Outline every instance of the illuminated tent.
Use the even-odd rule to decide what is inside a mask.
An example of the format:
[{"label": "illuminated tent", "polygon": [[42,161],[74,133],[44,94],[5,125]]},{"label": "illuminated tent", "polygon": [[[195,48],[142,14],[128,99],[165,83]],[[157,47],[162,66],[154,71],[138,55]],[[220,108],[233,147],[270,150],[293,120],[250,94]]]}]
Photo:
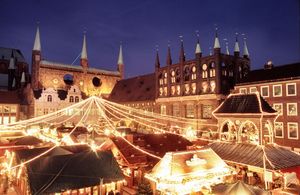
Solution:
[{"label": "illuminated tent", "polygon": [[237,182],[227,189],[225,193],[223,194],[230,195],[256,195],[256,193],[249,187],[244,183],[241,181],[239,181]]},{"label": "illuminated tent", "polygon": [[187,194],[200,191],[204,187],[209,189],[211,185],[215,184],[222,183],[224,176],[231,175],[231,171],[224,161],[210,148],[204,148],[200,150],[187,151],[181,152],[168,152],[159,162],[146,177],[150,180],[156,183],[156,189],[163,192],[167,193],[176,194]]}]

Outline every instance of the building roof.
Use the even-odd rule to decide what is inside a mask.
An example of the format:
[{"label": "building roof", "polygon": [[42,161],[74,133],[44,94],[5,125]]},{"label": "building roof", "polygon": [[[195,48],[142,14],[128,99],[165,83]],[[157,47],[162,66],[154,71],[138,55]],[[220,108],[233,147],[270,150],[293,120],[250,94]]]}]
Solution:
[{"label": "building roof", "polygon": [[[66,154],[62,154],[61,152],[50,155],[43,156],[27,164],[26,165],[30,188],[32,194],[45,194],[65,191],[71,189],[79,189],[79,188],[95,186],[100,184],[100,178],[103,178],[103,183],[115,182],[124,179],[122,172],[112,154],[110,151],[101,151],[95,152],[91,150],[76,153],[66,152]],[[16,151],[17,157],[18,157],[21,151]]]},{"label": "building roof", "polygon": [[11,57],[12,51],[14,56],[16,58],[17,62],[22,62],[27,63],[22,53],[19,49],[10,48],[0,47],[0,59],[8,60],[9,61]]},{"label": "building roof", "polygon": [[202,176],[213,170],[220,171],[222,167],[227,167],[226,163],[210,148],[207,147],[199,150],[184,151],[180,152],[170,152],[166,153],[159,163],[154,166],[150,175],[155,178],[171,178],[175,179],[181,177],[187,176],[193,174],[199,174]]},{"label": "building roof", "polygon": [[241,81],[238,85],[242,85],[250,83],[252,83],[267,82],[279,80],[286,80],[296,78],[300,78],[300,62],[296,63],[278,66],[276,66],[270,69],[263,69],[253,70],[249,72],[246,78]]},{"label": "building roof", "polygon": [[19,95],[18,91],[0,91],[0,95],[1,99],[0,100],[0,104],[21,104],[22,102],[19,96]]},{"label": "building roof", "polygon": [[256,113],[274,113],[275,115],[276,111],[258,94],[230,94],[225,100],[216,110],[214,113],[216,114],[233,113],[240,113],[244,114],[247,113],[251,114]]},{"label": "building roof", "polygon": [[[81,71],[83,70],[82,66],[76,65],[67,64],[56,62],[49,61],[45,60],[42,60],[40,66],[41,64],[41,67],[49,68],[54,69],[66,69],[76,71]],[[107,75],[120,76],[120,73],[117,71],[104,70],[100,69],[94,68],[89,67],[87,70],[88,73],[102,74]]]},{"label": "building roof", "polygon": [[109,100],[116,102],[126,102],[147,101],[154,101],[155,99],[155,74],[153,73],[149,74],[131,78],[121,80],[117,82],[112,91],[110,95]]},{"label": "building roof", "polygon": [[13,141],[15,145],[37,145],[43,143],[43,141],[33,136],[26,136],[18,138]]},{"label": "building roof", "polygon": [[[224,161],[240,164],[253,166],[261,168],[264,168],[263,161],[263,154],[265,150],[265,152],[268,160],[266,160],[266,168],[270,170],[279,170],[287,168],[292,167],[300,166],[300,156],[292,151],[276,145],[267,145],[263,146],[243,143],[227,143],[215,142],[209,145]],[[264,146],[264,151],[262,150]]]}]

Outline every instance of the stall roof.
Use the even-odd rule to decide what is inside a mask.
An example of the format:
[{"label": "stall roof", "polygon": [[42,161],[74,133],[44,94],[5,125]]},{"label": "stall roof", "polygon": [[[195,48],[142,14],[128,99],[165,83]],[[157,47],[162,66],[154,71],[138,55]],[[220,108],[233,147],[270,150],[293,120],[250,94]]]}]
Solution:
[{"label": "stall roof", "polygon": [[[65,149],[60,148],[60,152],[39,158],[27,164],[26,165],[30,188],[32,194],[45,194],[65,191],[71,189],[77,189],[85,187],[89,187],[99,185],[100,181],[100,178],[103,178],[103,184],[118,181],[124,179],[122,172],[112,154],[110,151],[101,151],[95,152],[91,150],[77,153],[73,153],[69,151],[61,152]],[[18,156],[20,151],[16,151]]]},{"label": "stall roof", "polygon": [[253,166],[261,168],[264,168],[263,161],[263,155],[264,150],[267,158],[266,163],[266,168],[272,170],[279,170],[287,168],[292,167],[300,166],[300,156],[294,152],[279,146],[271,144],[263,146],[245,143],[231,143],[215,142],[209,145],[224,161]]},{"label": "stall roof", "polygon": [[227,167],[226,163],[210,148],[206,147],[199,150],[195,150],[178,152],[169,152],[161,159],[159,163],[154,166],[151,173],[150,172],[151,177],[158,178],[173,178],[181,176],[185,176],[193,174],[201,174],[211,172],[212,170],[220,172],[222,168]]}]

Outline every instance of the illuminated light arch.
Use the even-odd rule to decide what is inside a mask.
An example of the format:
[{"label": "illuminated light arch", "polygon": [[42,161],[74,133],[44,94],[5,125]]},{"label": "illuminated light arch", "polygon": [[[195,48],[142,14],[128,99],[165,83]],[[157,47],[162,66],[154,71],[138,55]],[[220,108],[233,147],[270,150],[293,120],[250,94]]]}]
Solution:
[{"label": "illuminated light arch", "polygon": [[[219,129],[220,134],[220,138],[222,141],[222,136],[224,137],[225,135],[225,140],[232,140],[236,140],[238,136],[238,132],[237,127],[233,121],[229,119],[226,119],[220,126],[220,131]],[[234,127],[235,133],[233,134],[230,132],[229,125]],[[224,128],[226,124],[228,129],[226,133],[225,134],[224,129]],[[231,136],[233,135],[236,137],[233,137],[233,139],[232,138]],[[227,134],[227,138],[226,136]]]},{"label": "illuminated light arch", "polygon": [[[250,143],[259,144],[260,142],[259,143],[260,135],[259,130],[253,121],[247,120],[245,121],[241,124],[239,129],[237,133],[238,138],[237,136],[238,142],[250,141],[248,142]],[[244,132],[243,133],[244,129],[242,128],[245,128],[247,124],[253,125],[254,131],[253,133],[253,131],[249,133],[250,132],[245,132],[246,139],[245,141],[242,137]],[[252,130],[251,128],[250,130]]]},{"label": "illuminated light arch", "polygon": [[[264,131],[264,137],[269,137],[268,143],[273,143],[274,141],[273,137],[274,138],[275,131],[274,133],[275,130],[274,126],[273,126],[271,121],[270,120],[266,120],[265,124],[264,125],[264,129],[263,127]],[[267,129],[268,135],[265,135],[266,130],[265,132],[266,127]]]}]

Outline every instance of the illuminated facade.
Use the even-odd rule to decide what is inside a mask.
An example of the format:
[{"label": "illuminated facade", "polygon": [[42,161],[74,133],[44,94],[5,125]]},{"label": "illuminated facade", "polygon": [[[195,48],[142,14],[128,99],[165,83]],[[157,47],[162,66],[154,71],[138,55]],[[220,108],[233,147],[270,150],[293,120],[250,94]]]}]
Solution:
[{"label": "illuminated facade", "polygon": [[[189,194],[195,193],[201,191],[205,189],[209,191],[211,186],[214,185],[219,184],[224,182],[226,177],[234,174],[224,161],[210,148],[204,148],[200,150],[185,151],[183,152],[170,152],[165,155],[154,167],[150,173],[144,176],[151,181],[155,189],[163,194],[170,194],[174,195]],[[155,195],[158,192],[154,192]]]},{"label": "illuminated facade", "polygon": [[[213,52],[210,56],[202,56],[199,40],[196,46],[195,55],[195,59],[190,60],[186,60],[182,41],[181,44],[180,54],[178,63],[172,63],[170,48],[168,48],[166,66],[161,67],[157,52],[155,67],[156,83],[156,102],[160,113],[176,116],[188,118],[192,121],[196,119],[202,123],[206,123],[210,124],[216,122],[212,115],[212,111],[224,100],[226,96],[238,81],[246,77],[250,69],[250,63],[248,51],[246,44],[244,44],[245,49],[243,57],[240,57],[240,51],[237,39],[235,44],[234,55],[229,54],[228,48],[226,48],[226,53],[221,53],[221,49],[218,36],[216,34]],[[195,129],[200,129],[203,127],[195,126]]]},{"label": "illuminated facade", "polygon": [[[122,46],[120,49],[117,70],[115,71],[104,70],[90,67],[88,62],[86,41],[86,37],[84,34],[83,44],[80,61],[80,66],[49,61],[42,58],[41,46],[39,29],[38,27],[36,34],[32,55],[32,62],[31,85],[32,90],[26,90],[29,97],[30,105],[30,116],[36,116],[50,112],[54,109],[59,109],[67,106],[89,96],[95,95],[98,96],[105,96],[109,95],[116,82],[124,77],[124,68],[122,52]],[[45,105],[50,102],[54,105]],[[52,96],[52,102],[48,97]],[[69,93],[75,93],[74,95],[70,95]]]},{"label": "illuminated facade", "polygon": [[265,66],[264,69],[255,70],[250,72],[247,78],[243,80],[235,86],[235,92],[238,93],[249,94],[258,92],[274,109],[278,111],[279,115],[274,124],[274,140],[277,144],[288,147],[290,149],[300,152],[300,110],[300,63],[289,64],[280,66],[274,66],[270,60]]},{"label": "illuminated facade", "polygon": [[[217,120],[213,117],[212,112],[226,97],[237,82],[246,77],[250,69],[250,62],[249,55],[246,43],[244,41],[244,51],[243,56],[240,56],[240,52],[238,40],[236,40],[233,56],[229,54],[228,46],[226,52],[222,54],[218,36],[216,34],[213,53],[208,56],[202,56],[199,40],[196,45],[195,58],[190,60],[186,60],[184,51],[183,42],[181,42],[181,49],[178,63],[172,63],[170,47],[168,48],[166,66],[161,67],[158,51],[156,55],[154,76],[153,74],[144,75],[119,81],[110,96],[110,100],[130,106],[146,110],[169,115],[176,117],[183,117],[189,119],[192,125],[193,129],[200,130],[200,132],[208,132],[212,131],[216,133],[217,127],[210,124],[217,124]],[[169,123],[168,126],[177,126],[177,123]],[[135,83],[135,88],[131,87],[131,83]]]}]

